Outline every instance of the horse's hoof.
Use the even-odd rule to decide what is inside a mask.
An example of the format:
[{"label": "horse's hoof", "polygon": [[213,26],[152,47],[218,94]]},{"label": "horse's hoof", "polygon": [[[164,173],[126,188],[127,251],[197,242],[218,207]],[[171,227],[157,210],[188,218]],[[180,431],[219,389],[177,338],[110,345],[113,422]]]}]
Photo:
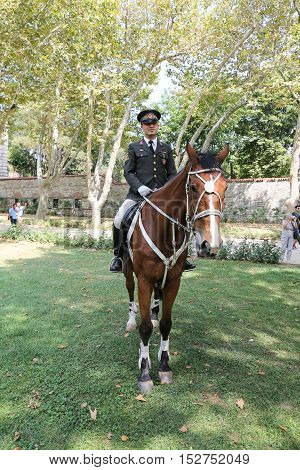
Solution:
[{"label": "horse's hoof", "polygon": [[136,323],[128,322],[126,326],[126,332],[131,332],[135,331],[137,327]]},{"label": "horse's hoof", "polygon": [[152,324],[154,328],[158,328],[159,326],[159,320],[155,319],[151,319]]},{"label": "horse's hoof", "polygon": [[173,382],[173,375],[172,371],[159,371],[158,374],[161,384],[172,384]]},{"label": "horse's hoof", "polygon": [[141,394],[147,394],[151,393],[151,392],[154,387],[153,381],[152,380],[148,380],[148,381],[138,382],[138,387]]}]

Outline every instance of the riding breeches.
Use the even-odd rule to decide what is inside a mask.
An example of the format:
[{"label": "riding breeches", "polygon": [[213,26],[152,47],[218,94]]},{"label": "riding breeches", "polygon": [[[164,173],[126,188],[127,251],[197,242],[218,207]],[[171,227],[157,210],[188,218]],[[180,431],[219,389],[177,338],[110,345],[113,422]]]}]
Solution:
[{"label": "riding breeches", "polygon": [[136,204],[136,201],[130,199],[126,199],[120,207],[116,215],[114,220],[114,224],[117,229],[120,229],[121,225],[121,223],[125,215],[129,208]]}]

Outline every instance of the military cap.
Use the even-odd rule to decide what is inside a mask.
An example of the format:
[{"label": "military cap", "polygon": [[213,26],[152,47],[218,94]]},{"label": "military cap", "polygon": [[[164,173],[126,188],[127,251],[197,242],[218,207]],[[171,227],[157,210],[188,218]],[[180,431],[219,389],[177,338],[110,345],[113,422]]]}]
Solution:
[{"label": "military cap", "polygon": [[152,123],[156,122],[161,118],[161,114],[159,111],[152,109],[148,109],[140,112],[137,116],[137,120],[142,123]]}]

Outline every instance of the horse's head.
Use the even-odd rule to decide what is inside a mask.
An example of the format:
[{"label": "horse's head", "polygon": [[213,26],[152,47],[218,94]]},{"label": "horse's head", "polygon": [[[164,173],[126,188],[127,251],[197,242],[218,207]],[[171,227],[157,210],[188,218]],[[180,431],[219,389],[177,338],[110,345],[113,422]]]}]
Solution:
[{"label": "horse's head", "polygon": [[227,186],[226,180],[221,169],[222,164],[229,152],[229,147],[227,144],[218,154],[204,153],[198,154],[190,144],[187,144],[187,151],[191,165],[189,173],[187,189],[188,199],[188,211],[192,225],[196,235],[196,246],[198,256],[215,256],[222,243],[220,232],[220,217],[224,208],[224,199]]}]

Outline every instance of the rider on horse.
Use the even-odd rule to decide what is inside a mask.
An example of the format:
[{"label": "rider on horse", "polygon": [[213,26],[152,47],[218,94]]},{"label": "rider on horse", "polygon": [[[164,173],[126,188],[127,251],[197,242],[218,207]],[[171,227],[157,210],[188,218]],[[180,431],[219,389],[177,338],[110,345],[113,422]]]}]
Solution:
[{"label": "rider on horse", "polygon": [[[140,123],[144,136],[141,140],[130,144],[128,150],[128,159],[125,164],[124,169],[124,174],[130,188],[125,200],[119,209],[115,217],[113,227],[114,257],[110,266],[110,271],[116,273],[122,272],[122,244],[120,232],[121,224],[124,216],[130,207],[134,205],[139,201],[143,201],[143,197],[148,195],[153,191],[160,188],[177,174],[172,151],[170,146],[159,140],[157,136],[159,126],[158,122],[162,115],[157,110],[149,109],[141,111],[136,118]],[[186,260],[184,270],[189,271],[194,269],[195,265]]]}]

